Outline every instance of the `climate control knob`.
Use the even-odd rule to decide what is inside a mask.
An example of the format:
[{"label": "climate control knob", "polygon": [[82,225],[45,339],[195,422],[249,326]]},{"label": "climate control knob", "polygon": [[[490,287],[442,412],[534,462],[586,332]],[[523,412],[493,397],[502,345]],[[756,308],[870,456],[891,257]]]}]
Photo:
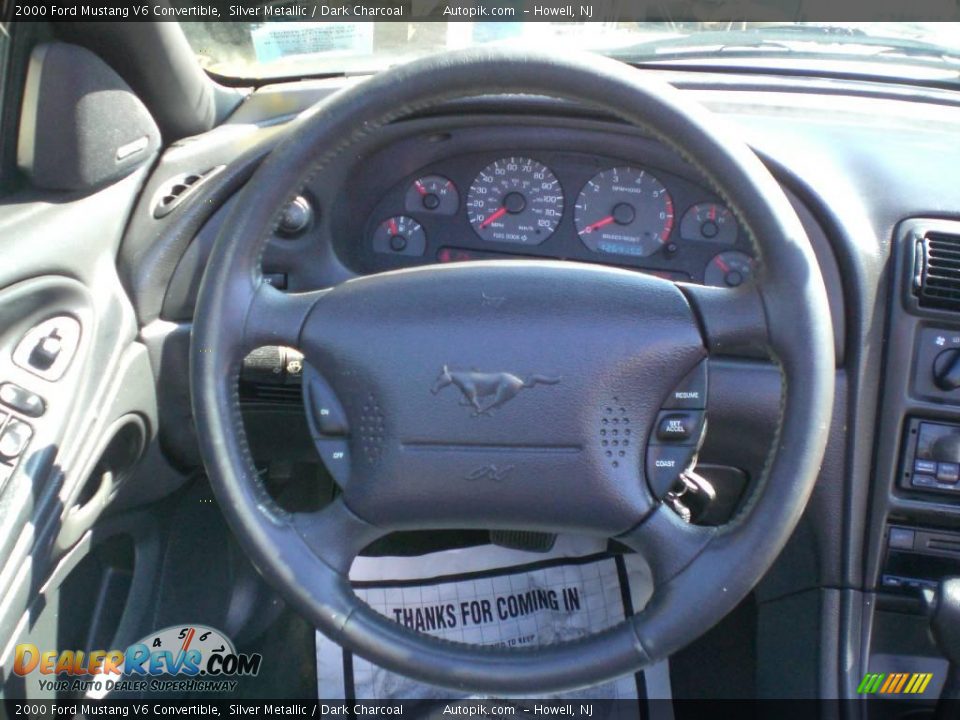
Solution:
[{"label": "climate control knob", "polygon": [[933,373],[933,379],[936,386],[942,390],[949,391],[960,389],[960,349],[954,349],[946,350],[938,354],[934,360]]}]

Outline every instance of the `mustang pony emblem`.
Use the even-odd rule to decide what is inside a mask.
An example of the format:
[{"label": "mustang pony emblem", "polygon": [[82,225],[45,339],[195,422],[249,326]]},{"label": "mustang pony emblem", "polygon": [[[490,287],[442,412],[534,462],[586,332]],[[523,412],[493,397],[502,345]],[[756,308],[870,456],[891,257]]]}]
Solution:
[{"label": "mustang pony emblem", "polygon": [[561,378],[535,374],[523,379],[511,373],[485,373],[474,371],[452,371],[445,364],[431,391],[435,395],[451,384],[459,389],[463,397],[459,404],[472,407],[474,416],[485,415],[512,399],[523,389],[531,388],[538,384],[551,385],[559,383]]}]

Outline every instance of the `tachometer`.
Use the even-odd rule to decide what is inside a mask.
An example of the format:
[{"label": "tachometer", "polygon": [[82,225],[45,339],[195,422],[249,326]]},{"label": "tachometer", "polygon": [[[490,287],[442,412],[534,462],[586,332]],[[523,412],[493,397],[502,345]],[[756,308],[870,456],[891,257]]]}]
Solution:
[{"label": "tachometer", "polygon": [[563,214],[564,199],[559,182],[552,172],[544,165],[531,159],[522,157],[511,157],[498,160],[482,170],[469,189],[466,206],[469,222],[480,237],[491,241],[532,245],[540,244],[554,232]]},{"label": "tachometer", "polygon": [[588,181],[579,194],[575,208],[575,221],[578,233],[586,246],[596,252],[637,256],[650,256],[667,242],[674,223],[674,211],[673,202],[664,185],[653,175],[643,170],[629,167],[618,167],[601,172]]}]

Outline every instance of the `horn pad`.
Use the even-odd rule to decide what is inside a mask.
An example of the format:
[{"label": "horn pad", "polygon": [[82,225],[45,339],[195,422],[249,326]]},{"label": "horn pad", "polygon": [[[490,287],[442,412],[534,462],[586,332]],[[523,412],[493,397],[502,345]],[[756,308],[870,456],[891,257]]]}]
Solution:
[{"label": "horn pad", "polygon": [[[658,411],[670,391],[706,354],[694,315],[682,293],[672,283],[638,273],[572,263],[501,261],[428,267],[363,278],[336,287],[318,305],[305,324],[301,343],[308,360],[324,377],[343,406],[349,429],[349,472],[342,474],[342,488],[347,506],[370,523],[399,528],[453,527],[554,529],[558,527],[613,535],[631,528],[654,506],[643,477],[644,446]],[[621,444],[612,459],[600,430],[615,419]]]}]

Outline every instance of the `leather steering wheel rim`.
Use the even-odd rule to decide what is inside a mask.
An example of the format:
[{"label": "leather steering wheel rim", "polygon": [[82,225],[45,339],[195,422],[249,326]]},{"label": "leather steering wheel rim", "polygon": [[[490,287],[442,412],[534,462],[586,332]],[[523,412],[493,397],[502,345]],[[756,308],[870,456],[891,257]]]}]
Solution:
[{"label": "leather steering wheel rim", "polygon": [[[833,341],[826,293],[816,260],[798,218],[774,178],[731,128],[686,96],[649,74],[594,55],[566,54],[559,58],[525,51],[481,48],[439,55],[388,70],[328,98],[297,120],[255,173],[221,230],[209,259],[197,301],[191,351],[192,402],[203,460],[219,503],[238,540],[262,575],[311,623],[347,649],[383,667],[428,683],[481,692],[552,692],[587,686],[635,671],[674,652],[705,632],[736,606],[770,567],[795,527],[811,493],[825,449],[833,398]],[[610,112],[667,144],[692,163],[740,220],[755,248],[759,267],[755,286],[734,291],[632,279],[628,273],[587,268],[574,263],[473,268],[455,271],[470,285],[540,277],[535,271],[587,288],[622,298],[649,292],[653,306],[694,319],[701,336],[689,346],[684,362],[749,346],[764,348],[776,361],[782,373],[781,421],[776,440],[749,504],[727,525],[712,529],[687,525],[663,504],[632,494],[629,500],[649,509],[632,529],[617,528],[617,538],[648,556],[657,584],[648,607],[618,626],[580,641],[526,650],[508,650],[449,643],[407,630],[363,604],[352,592],[347,577],[350,561],[365,545],[389,529],[358,515],[345,501],[321,511],[323,522],[284,512],[274,504],[259,481],[249,453],[240,414],[237,379],[245,352],[262,345],[308,345],[322,356],[324,328],[336,331],[335,313],[322,310],[326,302],[337,312],[370,298],[390,297],[391,288],[420,291],[425,274],[406,270],[382,281],[347,283],[348,288],[287,296],[261,282],[260,259],[283,206],[334,158],[390,122],[448,100],[484,94],[541,94],[583,103]],[[615,492],[633,493],[618,479]]]}]

